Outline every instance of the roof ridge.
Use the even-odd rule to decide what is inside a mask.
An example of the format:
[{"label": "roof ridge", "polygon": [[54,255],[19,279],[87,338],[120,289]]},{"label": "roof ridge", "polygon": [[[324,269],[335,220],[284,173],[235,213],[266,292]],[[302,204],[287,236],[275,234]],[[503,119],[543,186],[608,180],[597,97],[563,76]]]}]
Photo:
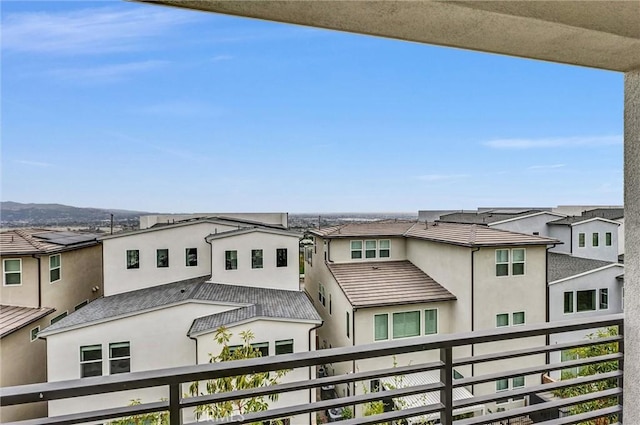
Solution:
[{"label": "roof ridge", "polygon": [[15,232],[21,237],[29,244],[38,250],[45,251],[46,249],[41,242],[34,240],[31,234],[27,233],[25,230],[21,229],[16,229]]},{"label": "roof ridge", "polygon": [[475,223],[470,226],[469,239],[469,243],[474,244],[475,244],[477,236],[477,226]]}]

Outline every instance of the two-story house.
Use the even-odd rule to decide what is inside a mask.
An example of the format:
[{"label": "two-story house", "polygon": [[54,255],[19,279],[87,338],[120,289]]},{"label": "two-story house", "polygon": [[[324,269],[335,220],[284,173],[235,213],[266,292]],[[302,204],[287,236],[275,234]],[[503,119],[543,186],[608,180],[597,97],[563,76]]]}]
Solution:
[{"label": "two-story house", "polygon": [[[227,217],[199,217],[156,225],[141,230],[103,238],[105,273],[105,296],[43,331],[40,336],[47,339],[49,381],[55,381],[207,363],[221,348],[213,338],[217,330],[225,326],[232,334],[231,345],[241,344],[240,332],[250,330],[255,336],[253,346],[265,356],[315,350],[315,330],[322,322],[307,294],[299,290],[298,234],[288,231],[281,225],[261,225]],[[132,398],[151,403],[167,396],[166,389],[115,393],[105,396],[49,402],[50,414],[60,415],[100,408],[126,406]],[[284,406],[311,400],[316,395],[307,389],[281,396],[273,406]],[[311,379],[313,371],[303,368],[288,372],[282,381]],[[290,418],[293,423],[310,423],[308,414]],[[193,420],[192,412],[184,410],[184,420]]]},{"label": "two-story house", "polygon": [[[102,255],[96,234],[40,229],[19,229],[0,232],[0,266],[2,270],[2,284],[0,288],[0,387],[45,382],[47,378],[45,341],[38,339],[39,332],[46,327],[53,324],[102,295]],[[3,421],[8,421],[46,416],[47,412],[46,402],[38,405],[2,407],[0,413]]]},{"label": "two-story house", "polygon": [[[323,347],[347,346],[443,333],[457,333],[546,321],[546,253],[557,241],[549,238],[500,230],[472,224],[395,222],[376,222],[365,224],[350,224],[311,231],[316,243],[306,251],[305,286],[325,322],[318,332],[318,346]],[[395,359],[381,358],[347,364],[331,365],[332,371],[340,374],[379,368],[390,367],[394,361],[400,366],[437,358],[438,353],[426,353],[418,359],[410,356],[399,356]],[[523,376],[508,380],[474,385],[473,394],[491,393],[509,388],[539,383],[539,376]],[[535,337],[516,347],[509,343],[486,344],[460,348],[453,354],[457,357],[469,356],[544,343]],[[494,372],[492,364],[479,364],[474,367],[463,367],[455,371],[464,377]],[[509,360],[514,368],[545,363],[544,355]],[[368,388],[346,386],[340,390],[345,394],[360,393]]]}]

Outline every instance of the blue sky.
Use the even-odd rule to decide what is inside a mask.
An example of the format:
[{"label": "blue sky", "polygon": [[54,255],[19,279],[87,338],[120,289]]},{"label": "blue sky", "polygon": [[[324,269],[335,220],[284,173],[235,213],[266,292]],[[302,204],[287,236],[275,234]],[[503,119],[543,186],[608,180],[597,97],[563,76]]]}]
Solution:
[{"label": "blue sky", "polygon": [[420,209],[469,209],[481,206],[548,206],[572,204],[622,204],[622,136],[623,74],[316,29],[119,1],[2,1],[2,200],[166,212],[284,211],[289,212],[414,212]]}]

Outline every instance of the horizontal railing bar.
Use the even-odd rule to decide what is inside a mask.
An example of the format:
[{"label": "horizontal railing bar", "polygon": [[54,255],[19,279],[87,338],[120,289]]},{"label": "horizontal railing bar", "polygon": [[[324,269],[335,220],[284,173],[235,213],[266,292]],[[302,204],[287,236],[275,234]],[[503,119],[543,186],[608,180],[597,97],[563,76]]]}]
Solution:
[{"label": "horizontal railing bar", "polygon": [[617,314],[595,318],[535,324],[506,329],[478,331],[459,334],[447,334],[381,342],[370,344],[299,353],[288,354],[244,360],[164,369],[101,377],[96,377],[4,388],[0,401],[1,405],[10,405],[105,393],[204,380],[208,379],[311,366],[315,365],[396,355],[406,353],[492,342],[617,325],[622,325],[624,314]]},{"label": "horizontal railing bar", "polygon": [[484,404],[490,402],[498,401],[510,398],[552,391],[564,388],[577,386],[609,379],[616,378],[622,376],[622,371],[614,371],[605,373],[592,375],[565,380],[548,383],[511,390],[498,393],[490,394],[464,399],[454,401],[453,404],[454,409],[462,408],[479,404]]},{"label": "horizontal railing bar", "polygon": [[[614,414],[618,414],[622,412],[622,406],[618,405],[605,408],[587,412],[568,416],[562,418],[554,419],[549,421],[541,422],[540,425],[568,425],[577,424],[589,420],[597,418]],[[619,423],[611,424],[612,425],[616,425]]]},{"label": "horizontal railing bar", "polygon": [[579,404],[590,401],[596,400],[602,398],[615,396],[622,393],[622,388],[614,388],[612,389],[590,393],[568,398],[563,398],[558,400],[516,408],[467,419],[457,421],[455,425],[477,425],[509,419],[551,409]]},{"label": "horizontal railing bar", "polygon": [[307,389],[336,384],[363,380],[368,379],[434,370],[439,369],[443,366],[441,361],[417,365],[413,365],[377,370],[338,375],[310,380],[290,382],[278,384],[266,387],[259,387],[225,393],[218,393],[191,397],[181,400],[181,408],[193,407],[198,405],[239,399]]},{"label": "horizontal railing bar", "polygon": [[83,423],[90,421],[102,420],[107,419],[112,419],[135,415],[168,411],[169,405],[169,401],[161,401],[136,405],[112,408],[87,412],[76,413],[51,417],[32,419],[7,423],[3,422],[3,425],[45,425],[49,424],[58,425],[69,425]]},{"label": "horizontal railing bar", "polygon": [[557,344],[550,346],[548,345],[531,348],[509,351],[498,353],[493,353],[457,359],[454,359],[453,364],[454,367],[485,362],[502,360],[511,358],[535,355],[575,348],[609,343],[622,341],[624,339],[620,334],[615,336],[607,337],[590,340],[580,341],[579,343],[573,342]]},{"label": "horizontal railing bar", "polygon": [[581,366],[609,361],[621,360],[623,356],[622,352],[595,357],[589,357],[577,360],[550,364],[545,364],[524,368],[510,370],[464,378],[455,380],[453,386],[454,388],[472,385],[508,378],[525,375],[529,375],[554,370],[565,369],[577,366]]},{"label": "horizontal railing bar", "polygon": [[[379,392],[370,393],[309,403],[272,409],[247,415],[243,418],[234,417],[233,422],[239,424],[266,421],[272,419],[318,411],[332,408],[348,406],[376,401],[386,398],[394,398],[413,395],[422,393],[438,391],[443,387],[443,383],[435,383],[422,385]],[[209,422],[210,424],[221,423],[229,423],[229,418],[224,418],[217,421]]]}]

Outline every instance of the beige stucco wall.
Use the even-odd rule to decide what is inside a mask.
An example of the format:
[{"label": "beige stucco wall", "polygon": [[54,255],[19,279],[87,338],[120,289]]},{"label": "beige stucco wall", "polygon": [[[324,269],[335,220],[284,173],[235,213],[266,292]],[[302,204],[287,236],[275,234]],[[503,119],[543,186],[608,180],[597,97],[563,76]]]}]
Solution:
[{"label": "beige stucco wall", "polygon": [[[255,231],[254,232],[213,239],[211,241],[211,280],[217,283],[238,284],[238,285],[291,290],[299,291],[299,240],[297,236]],[[225,270],[225,253],[228,249],[237,251],[237,270]],[[251,254],[253,249],[263,249],[263,268],[252,269]],[[287,267],[276,267],[276,252],[277,248],[287,248]]]},{"label": "beige stucco wall", "polygon": [[[38,259],[31,256],[1,256],[0,267],[2,270],[2,284],[0,287],[0,299],[2,304],[27,307],[38,307]],[[4,285],[4,259],[21,259],[22,268],[21,285]],[[47,266],[44,259],[42,260],[43,268]]]},{"label": "beige stucco wall", "polygon": [[[330,239],[330,256],[329,260],[335,263],[370,261],[379,261],[402,260],[406,260],[406,243],[404,238],[375,237],[377,238],[356,238],[334,239]],[[390,257],[386,258],[379,258],[376,254],[376,258],[351,259],[351,253],[350,242],[353,241],[363,241],[363,258],[364,256],[364,242],[368,240],[374,240],[378,242],[377,246],[379,247],[379,240],[390,240]]]}]

